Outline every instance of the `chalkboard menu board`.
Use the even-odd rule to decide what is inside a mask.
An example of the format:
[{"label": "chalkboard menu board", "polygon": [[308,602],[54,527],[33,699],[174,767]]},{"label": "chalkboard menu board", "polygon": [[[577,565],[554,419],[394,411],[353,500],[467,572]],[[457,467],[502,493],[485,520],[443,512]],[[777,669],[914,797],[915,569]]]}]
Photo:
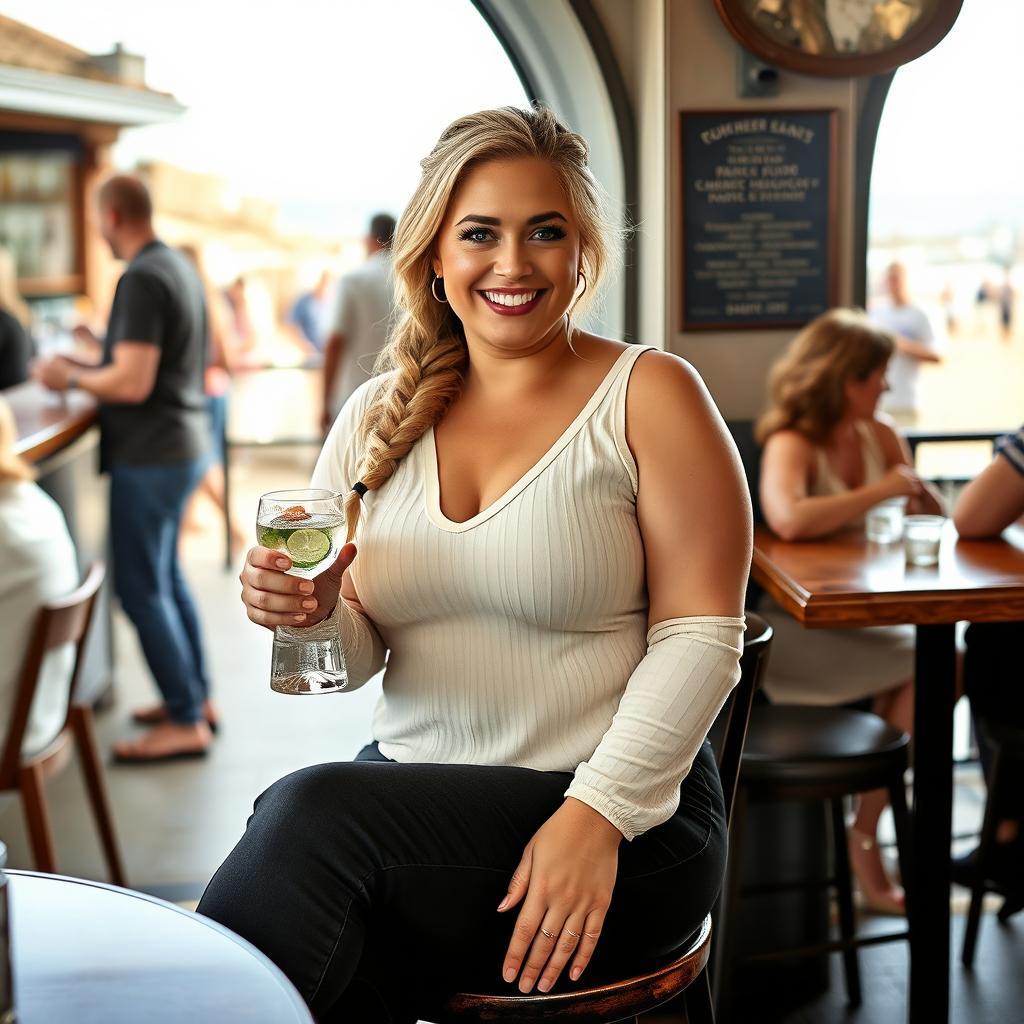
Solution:
[{"label": "chalkboard menu board", "polygon": [[683,243],[683,330],[801,326],[835,304],[835,111],[790,112],[766,111],[754,113],[682,113]]}]

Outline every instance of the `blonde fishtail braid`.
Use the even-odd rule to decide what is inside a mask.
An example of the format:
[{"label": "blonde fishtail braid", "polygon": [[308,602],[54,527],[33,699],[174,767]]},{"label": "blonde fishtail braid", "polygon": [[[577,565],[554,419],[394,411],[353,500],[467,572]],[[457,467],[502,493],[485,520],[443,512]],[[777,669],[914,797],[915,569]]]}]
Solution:
[{"label": "blonde fishtail braid", "polygon": [[[394,368],[386,377],[363,418],[364,452],[359,464],[358,478],[368,490],[376,490],[388,480],[419,438],[439,421],[462,388],[466,357],[465,344],[459,339],[450,335],[431,341],[421,336],[396,343],[392,353]],[[353,490],[345,499],[345,508],[349,542],[354,538],[361,514],[361,496]],[[425,351],[416,351],[425,342]]]}]

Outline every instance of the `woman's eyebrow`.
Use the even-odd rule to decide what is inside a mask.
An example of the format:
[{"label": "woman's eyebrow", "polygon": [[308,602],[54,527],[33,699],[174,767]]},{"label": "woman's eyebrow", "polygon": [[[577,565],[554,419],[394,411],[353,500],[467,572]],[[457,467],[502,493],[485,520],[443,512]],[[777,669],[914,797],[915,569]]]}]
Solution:
[{"label": "woman's eyebrow", "polygon": [[[489,226],[500,226],[501,222],[499,218],[484,216],[485,215],[470,214],[460,220],[455,226],[470,222],[480,223]],[[568,220],[565,216],[557,211],[550,211],[530,218],[526,223],[532,225],[553,219]]]}]

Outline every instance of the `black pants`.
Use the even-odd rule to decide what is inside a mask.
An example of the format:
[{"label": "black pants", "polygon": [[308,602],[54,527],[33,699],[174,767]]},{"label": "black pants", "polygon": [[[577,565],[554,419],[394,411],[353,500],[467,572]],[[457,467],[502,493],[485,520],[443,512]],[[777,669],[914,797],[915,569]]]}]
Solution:
[{"label": "black pants", "polygon": [[[248,939],[283,969],[321,1021],[413,1021],[426,993],[461,990],[518,992],[500,978],[502,963],[518,911],[495,912],[528,840],[562,803],[570,774],[508,767],[394,763],[370,745],[351,763],[325,764],[300,770],[275,783],[258,798],[244,835],[209,884],[198,910]],[[620,848],[616,888],[595,957],[579,982],[559,979],[555,992],[624,975],[678,949],[697,929],[717,896],[725,865],[726,835],[721,787],[710,747],[706,742],[681,788],[680,808],[671,819]]]},{"label": "black pants", "polygon": [[[1024,728],[1024,622],[1004,622],[1000,623],[972,623],[965,632],[964,683],[976,724],[979,748],[986,776],[990,774],[992,751],[985,738],[984,729],[986,720]],[[1002,817],[1024,820],[1024,764],[1006,759],[1000,785],[1001,799],[997,812]]]}]

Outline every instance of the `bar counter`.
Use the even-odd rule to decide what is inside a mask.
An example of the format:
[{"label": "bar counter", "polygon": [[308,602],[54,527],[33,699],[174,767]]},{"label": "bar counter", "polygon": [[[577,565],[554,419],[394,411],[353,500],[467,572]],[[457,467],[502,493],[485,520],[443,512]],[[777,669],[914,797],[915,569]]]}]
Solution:
[{"label": "bar counter", "polygon": [[97,404],[89,395],[78,391],[55,394],[32,381],[7,389],[3,394],[14,414],[17,431],[15,452],[35,465],[84,435],[97,422]]},{"label": "bar counter", "polygon": [[[77,552],[80,572],[83,576],[89,564],[97,560],[108,562],[109,493],[106,479],[99,474],[99,436],[97,403],[88,395],[78,390],[58,395],[31,381],[0,392],[10,405],[16,422],[15,451],[36,468],[38,485],[60,505]],[[92,703],[109,696],[114,673],[111,615],[111,586],[108,565],[108,577],[100,591],[79,684],[78,698]]]}]

